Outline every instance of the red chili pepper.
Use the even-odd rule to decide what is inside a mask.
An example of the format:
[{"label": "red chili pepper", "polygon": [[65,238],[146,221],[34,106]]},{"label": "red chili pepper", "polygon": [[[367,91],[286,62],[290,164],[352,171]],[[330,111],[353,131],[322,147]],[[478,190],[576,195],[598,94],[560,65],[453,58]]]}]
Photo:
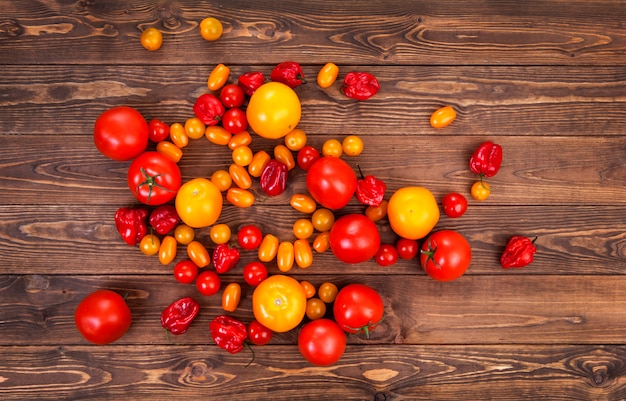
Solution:
[{"label": "red chili pepper", "polygon": [[533,240],[523,236],[513,236],[508,242],[500,259],[500,262],[503,268],[520,268],[529,265],[533,260],[536,249],[534,243],[537,238],[536,236]]},{"label": "red chili pepper", "polygon": [[294,88],[306,82],[301,66],[297,62],[287,61],[288,62],[283,62],[275,66],[270,75],[271,80],[276,82],[280,82]]},{"label": "red chili pepper", "polygon": [[219,315],[212,320],[209,325],[210,331],[213,339],[217,345],[232,354],[242,351],[244,347],[244,342],[247,338],[247,332],[246,325],[238,320],[226,315]]},{"label": "red chili pepper", "polygon": [[147,234],[147,225],[146,220],[149,212],[143,208],[133,208],[121,207],[116,212],[114,218],[116,227],[123,240],[129,245],[133,246],[140,242],[143,237]]},{"label": "red chili pepper", "polygon": [[360,100],[365,100],[375,95],[380,90],[380,84],[373,74],[365,72],[349,72],[344,78],[342,88],[343,93],[348,97]]},{"label": "red chili pepper", "polygon": [[239,87],[243,90],[246,95],[250,96],[264,83],[265,79],[263,72],[249,72],[241,75],[238,79],[238,83]]},{"label": "red chili pepper", "polygon": [[287,186],[288,172],[288,166],[274,158],[267,163],[262,172],[260,178],[260,185],[262,190],[269,196],[276,196],[282,194],[285,190]]},{"label": "red chili pepper", "polygon": [[175,207],[169,204],[165,204],[157,207],[150,215],[149,222],[158,234],[164,235],[168,233],[174,229],[179,223],[180,219],[177,212]]},{"label": "red chili pepper", "polygon": [[240,252],[238,248],[229,246],[226,242],[225,244],[219,244],[214,250],[212,259],[216,272],[222,274],[227,272],[231,269],[236,265],[240,258]]},{"label": "red chili pepper", "polygon": [[492,142],[488,141],[483,143],[475,150],[470,159],[469,165],[472,172],[481,176],[482,177],[492,177],[499,171],[502,160],[502,147]]},{"label": "red chili pepper", "polygon": [[371,175],[364,176],[359,165],[357,165],[361,178],[357,182],[356,197],[362,204],[375,207],[380,205],[382,203],[386,189],[386,184],[382,180],[378,179]]},{"label": "red chili pepper", "polygon": [[204,94],[198,97],[193,107],[194,112],[197,118],[198,118],[206,125],[210,126],[217,125],[220,121],[225,111],[225,107],[221,102],[219,98],[212,94]]},{"label": "red chili pepper", "polygon": [[161,323],[163,327],[173,334],[177,335],[185,333],[194,319],[196,318],[200,309],[199,303],[189,296],[176,301],[163,310],[161,317]]}]

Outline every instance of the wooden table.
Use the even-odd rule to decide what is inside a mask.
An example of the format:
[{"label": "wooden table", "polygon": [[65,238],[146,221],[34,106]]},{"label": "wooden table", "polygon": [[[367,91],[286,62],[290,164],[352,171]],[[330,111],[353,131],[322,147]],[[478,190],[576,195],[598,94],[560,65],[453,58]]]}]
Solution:
[{"label": "wooden table", "polygon": [[[614,400],[626,398],[626,137],[626,3],[619,1],[385,1],[225,1],[207,2],[139,1],[0,1],[0,36],[0,250],[0,399],[207,399],[244,400],[549,399]],[[459,191],[469,198],[469,210],[460,220],[442,216],[436,229],[458,229],[471,243],[474,258],[467,274],[455,281],[441,284],[426,276],[415,259],[384,268],[372,261],[352,266],[337,261],[330,252],[316,255],[312,268],[289,271],[293,277],[315,283],[366,283],[382,293],[387,315],[370,339],[350,335],[346,352],[336,365],[312,367],[298,354],[296,330],[276,335],[268,346],[254,346],[254,361],[248,351],[232,355],[214,345],[207,328],[211,318],[222,313],[220,296],[202,297],[192,285],[177,284],[172,274],[173,263],[165,266],[122,242],[112,219],[117,208],[135,203],[126,185],[127,162],[111,161],[98,152],[93,143],[93,123],[101,112],[125,104],[170,124],[191,118],[193,101],[206,91],[207,75],[218,62],[230,66],[233,78],[252,69],[269,74],[273,66],[288,59],[301,63],[309,82],[297,89],[304,110],[299,127],[307,133],[309,143],[319,148],[325,140],[357,134],[366,142],[363,155],[345,160],[386,181],[389,195],[402,186],[427,186],[439,200],[448,192]],[[125,293],[134,321],[126,336],[109,346],[90,345],[76,330],[73,317],[77,305],[87,294],[102,287]],[[291,223],[301,215],[287,206],[291,194],[305,191],[304,172],[294,169],[287,192],[275,198],[263,198],[256,179],[257,205],[247,210],[225,204],[220,220],[234,230],[250,221],[285,240],[292,240]],[[339,82],[324,91],[314,81],[320,67],[331,60],[340,66],[340,78],[349,71],[371,71],[383,87],[375,97],[360,103],[341,94]],[[470,198],[469,188],[476,178],[467,167],[474,147],[488,139],[503,145],[503,168],[490,180],[492,195],[481,203]],[[191,141],[180,164],[185,180],[207,176],[230,163],[230,151],[204,140]],[[162,309],[187,294],[199,300],[203,310],[188,332],[168,343],[159,322]],[[523,269],[503,270],[498,260],[510,235],[538,236],[536,261]],[[210,15],[222,20],[225,34],[216,42],[206,42],[199,36],[198,23]],[[431,112],[448,103],[459,113],[452,126],[436,131],[428,125]],[[162,49],[148,53],[139,43],[140,31],[155,26],[165,33]],[[252,289],[244,285],[244,297],[233,317],[250,322]],[[247,252],[238,266],[222,280],[243,283],[242,265],[256,256]],[[377,224],[384,242],[397,241],[385,219]],[[255,138],[251,147],[270,151],[276,142]],[[336,216],[365,209],[354,200]],[[195,233],[211,249],[208,228]]]}]

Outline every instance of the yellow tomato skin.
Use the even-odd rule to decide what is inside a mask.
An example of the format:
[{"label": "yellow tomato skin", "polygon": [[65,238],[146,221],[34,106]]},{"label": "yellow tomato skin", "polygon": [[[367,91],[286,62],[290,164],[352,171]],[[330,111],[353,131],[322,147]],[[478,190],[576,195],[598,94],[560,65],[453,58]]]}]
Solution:
[{"label": "yellow tomato skin", "polygon": [[151,234],[146,234],[141,240],[139,246],[142,253],[148,256],[154,255],[158,253],[160,246],[160,240],[157,235]]},{"label": "yellow tomato skin", "polygon": [[232,134],[222,127],[216,125],[214,126],[210,126],[206,127],[205,132],[205,137],[212,143],[225,146],[228,145],[232,137]]},{"label": "yellow tomato skin", "polygon": [[279,244],[277,252],[277,265],[278,269],[282,272],[287,272],[291,270],[293,266],[294,262],[294,244],[288,241],[284,241]]},{"label": "yellow tomato skin", "polygon": [[343,150],[342,144],[336,139],[328,139],[323,143],[322,148],[322,152],[323,156],[341,157]]},{"label": "yellow tomato skin", "polygon": [[249,189],[252,185],[252,180],[246,168],[242,166],[232,163],[229,167],[229,173],[233,181],[239,188],[244,189]]},{"label": "yellow tomato skin", "polygon": [[150,51],[154,51],[158,50],[162,46],[163,38],[162,33],[158,29],[151,27],[143,31],[140,37],[140,41],[142,45],[146,50]]},{"label": "yellow tomato skin", "polygon": [[361,154],[364,148],[364,144],[362,140],[359,136],[355,135],[349,135],[344,138],[342,142],[342,146],[343,154],[346,154],[348,156],[357,156]]},{"label": "yellow tomato skin", "polygon": [[209,230],[209,235],[212,241],[216,244],[222,244],[226,243],[230,240],[232,233],[230,228],[227,224],[221,223],[222,224],[217,224],[211,227],[210,232]]},{"label": "yellow tomato skin", "polygon": [[207,83],[208,89],[212,91],[217,91],[223,87],[227,81],[230,74],[230,68],[224,65],[225,64],[220,63],[212,70],[208,78]]},{"label": "yellow tomato skin", "polygon": [[307,239],[297,239],[294,243],[294,259],[297,266],[301,268],[307,268],[311,266],[313,261],[312,249]]},{"label": "yellow tomato skin", "polygon": [[490,186],[487,182],[483,181],[476,181],[471,188],[471,194],[474,199],[480,201],[484,200],[488,198],[490,194]]},{"label": "yellow tomato skin", "polygon": [[179,148],[183,148],[188,145],[189,141],[189,137],[183,125],[179,123],[173,123],[170,127],[170,138],[173,143]]},{"label": "yellow tomato skin", "polygon": [[177,242],[173,236],[165,236],[161,242],[159,249],[158,255],[161,264],[166,265],[170,263],[175,259],[177,252]]},{"label": "yellow tomato skin", "polygon": [[312,247],[317,253],[322,253],[328,250],[330,246],[330,242],[329,237],[330,233],[329,231],[325,231],[320,233],[315,237]]},{"label": "yellow tomato skin", "polygon": [[441,128],[445,127],[449,125],[454,121],[456,117],[456,113],[454,109],[450,106],[445,106],[440,108],[433,113],[430,118],[430,123],[433,128]]},{"label": "yellow tomato skin", "polygon": [[296,162],[292,153],[285,145],[280,144],[275,146],[274,151],[274,158],[287,166],[288,170],[292,170],[296,166]]},{"label": "yellow tomato skin", "polygon": [[234,163],[241,166],[247,166],[251,163],[253,156],[253,152],[249,147],[244,145],[237,148],[233,150],[231,156]]},{"label": "yellow tomato skin", "polygon": [[185,224],[179,224],[175,229],[174,236],[178,243],[183,245],[187,245],[194,240],[195,236],[195,230]]},{"label": "yellow tomato skin", "polygon": [[316,289],[314,285],[310,282],[305,280],[301,280],[300,283],[304,290],[307,299],[312,298],[316,293]]},{"label": "yellow tomato skin", "polygon": [[254,204],[255,198],[254,194],[250,190],[234,187],[232,187],[227,190],[226,194],[226,198],[230,204],[240,208],[246,208],[250,207]]},{"label": "yellow tomato skin", "polygon": [[321,88],[325,89],[331,86],[336,81],[339,71],[339,69],[337,65],[331,62],[329,62],[322,67],[318,73],[317,78],[317,83]]},{"label": "yellow tomato skin", "polygon": [[245,131],[232,135],[228,143],[228,147],[232,150],[233,150],[241,146],[247,146],[251,144],[252,142],[252,138],[249,132]]},{"label": "yellow tomato skin", "polygon": [[193,117],[188,119],[187,119],[185,123],[184,128],[189,138],[193,139],[197,139],[202,138],[205,134],[206,125],[197,117]]},{"label": "yellow tomato skin", "polygon": [[222,195],[218,187],[208,179],[199,177],[192,179],[181,186],[176,196],[175,205],[178,215],[185,224],[193,228],[200,228],[209,226],[216,222],[221,213],[223,204]]},{"label": "yellow tomato skin", "polygon": [[391,197],[388,202],[387,210],[389,223],[393,231],[401,237],[414,240],[423,238],[430,233],[437,223],[439,219],[440,215],[438,203],[432,193],[427,189],[423,187],[413,186],[399,188]]},{"label": "yellow tomato skin", "polygon": [[307,142],[307,137],[305,132],[297,128],[288,133],[285,137],[285,145],[289,150],[297,152],[305,146]]},{"label": "yellow tomato skin", "polygon": [[318,295],[321,300],[326,303],[333,303],[338,293],[338,287],[334,283],[326,282],[321,284],[318,290]]},{"label": "yellow tomato skin", "polygon": [[223,26],[221,22],[217,19],[212,17],[204,18],[199,25],[200,33],[201,37],[207,41],[214,41],[220,38],[223,32]]},{"label": "yellow tomato skin", "polygon": [[263,325],[273,331],[279,333],[286,332],[293,329],[299,325],[303,319],[305,315],[307,299],[304,289],[298,281],[291,277],[278,274],[269,277],[262,281],[255,289],[252,298],[252,306],[255,319]]},{"label": "yellow tomato skin", "polygon": [[248,166],[248,171],[251,176],[257,178],[261,176],[264,169],[267,165],[271,159],[271,157],[265,150],[260,150],[254,154],[250,163]]},{"label": "yellow tomato skin", "polygon": [[313,198],[305,194],[294,194],[290,200],[290,205],[296,210],[300,212],[308,214],[312,213],[316,210],[317,204]]},{"label": "yellow tomato skin", "polygon": [[221,192],[225,192],[231,187],[232,183],[232,178],[229,172],[225,170],[219,169],[214,172],[211,176],[210,179],[217,187]]},{"label": "yellow tomato skin", "polygon": [[307,300],[306,315],[309,319],[314,320],[322,318],[326,312],[326,305],[323,301],[318,298],[311,298]]},{"label": "yellow tomato skin", "polygon": [[283,137],[295,128],[299,122],[301,117],[301,105],[298,96],[294,90],[287,85],[277,82],[269,82],[260,86],[250,98],[246,112],[246,115],[250,126],[255,133],[262,137],[269,139],[278,139]]},{"label": "yellow tomato skin", "polygon": [[271,234],[266,234],[263,238],[258,250],[258,259],[262,262],[270,262],[276,257],[279,245],[279,238]]},{"label": "yellow tomato skin", "polygon": [[222,307],[225,311],[230,312],[234,312],[237,308],[239,304],[241,297],[241,286],[237,283],[229,283],[225,288],[222,295]]},{"label": "yellow tomato skin", "polygon": [[177,146],[171,142],[167,141],[162,141],[157,144],[156,149],[157,151],[167,157],[174,162],[177,163],[181,160],[183,153],[182,149]]},{"label": "yellow tomato skin", "polygon": [[335,221],[335,217],[333,212],[329,209],[325,208],[321,208],[314,211],[311,219],[314,229],[320,232],[329,231],[332,227]]},{"label": "yellow tomato skin", "polygon": [[314,229],[313,223],[308,219],[302,218],[296,220],[293,225],[293,229],[292,230],[295,237],[299,239],[308,239],[313,235]]},{"label": "yellow tomato skin", "polygon": [[209,253],[207,249],[200,241],[194,240],[187,245],[187,252],[189,259],[193,262],[200,268],[206,267],[210,264],[211,260]]}]

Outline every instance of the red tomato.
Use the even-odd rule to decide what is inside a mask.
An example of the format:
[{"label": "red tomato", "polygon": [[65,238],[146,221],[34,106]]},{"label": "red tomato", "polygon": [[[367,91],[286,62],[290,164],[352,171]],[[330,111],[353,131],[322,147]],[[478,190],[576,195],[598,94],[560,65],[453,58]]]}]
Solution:
[{"label": "red tomato", "polygon": [[309,322],[302,327],[298,335],[298,347],[303,357],[309,362],[318,366],[327,366],[336,363],[341,357],[345,351],[347,341],[346,335],[338,325],[330,319],[323,318]]},{"label": "red tomato", "polygon": [[466,211],[468,207],[468,203],[466,198],[462,194],[458,193],[449,193],[443,197],[442,202],[442,207],[444,212],[448,217],[455,218],[461,217]]},{"label": "red tomato", "polygon": [[199,292],[203,295],[208,296],[216,294],[220,289],[221,285],[221,281],[218,275],[214,271],[210,270],[205,270],[197,276],[196,282],[196,286]]},{"label": "red tomato", "polygon": [[254,320],[248,324],[248,336],[251,342],[256,345],[264,345],[268,343],[271,339],[273,335],[272,331],[260,323],[256,320]]},{"label": "red tomato", "polygon": [[323,206],[329,209],[340,209],[347,205],[355,192],[357,184],[357,176],[353,169],[345,161],[336,157],[326,156],[321,158],[311,165],[306,176],[306,184],[309,192],[315,200]]},{"label": "red tomato", "polygon": [[231,108],[224,113],[222,117],[222,127],[232,134],[237,134],[243,132],[248,128],[248,124],[245,112],[238,108]]},{"label": "red tomato", "polygon": [[75,324],[79,331],[86,340],[96,344],[107,344],[115,341],[122,337],[127,331],[131,324],[131,313],[129,308],[121,295],[110,290],[98,290],[91,293],[80,302],[75,312]]},{"label": "red tomato", "polygon": [[396,263],[398,259],[398,253],[396,249],[393,245],[389,244],[381,244],[381,245],[374,258],[378,265],[383,266],[390,266]]},{"label": "red tomato", "polygon": [[224,86],[220,92],[220,99],[224,106],[228,108],[232,108],[241,107],[245,99],[245,95],[243,89],[236,84],[228,84]]},{"label": "red tomato", "polygon": [[259,284],[268,277],[268,271],[265,265],[259,261],[252,261],[245,265],[243,271],[243,276],[246,283],[253,287]]},{"label": "red tomato", "polygon": [[306,171],[308,171],[311,166],[321,157],[320,152],[312,146],[308,145],[302,148],[298,151],[297,158],[297,163],[299,167]]},{"label": "red tomato", "polygon": [[237,238],[240,246],[245,250],[252,250],[256,249],[260,246],[263,236],[261,229],[257,225],[252,224],[242,226],[239,230]]},{"label": "red tomato", "polygon": [[400,238],[396,244],[396,247],[399,257],[405,260],[409,260],[415,257],[419,250],[419,245],[417,241],[412,239]]},{"label": "red tomato", "polygon": [[121,106],[109,109],[102,113],[96,120],[94,128],[94,141],[97,148],[104,155],[114,160],[122,161],[131,160],[146,150],[148,144],[149,132],[147,123],[141,114],[136,110],[130,107]]},{"label": "red tomato", "polygon": [[343,216],[336,220],[331,229],[329,238],[331,251],[340,260],[346,263],[354,264],[364,262],[375,256],[380,246],[380,235],[378,230],[376,224],[364,215],[360,214],[349,214]]},{"label": "red tomato", "polygon": [[139,201],[148,205],[160,205],[169,201],[175,197],[181,185],[181,173],[178,165],[166,156],[156,151],[149,151],[142,154],[133,161],[128,169],[127,178],[128,185],[131,191]]},{"label": "red tomato", "polygon": [[194,282],[198,275],[198,266],[190,260],[182,260],[175,265],[173,273],[176,280],[181,283],[185,284],[189,284]]},{"label": "red tomato", "polygon": [[469,266],[471,261],[471,247],[467,240],[458,232],[451,230],[442,230],[434,233],[429,236],[422,246],[420,259],[422,267],[430,277],[439,281],[450,281],[458,278],[463,275]]},{"label": "red tomato", "polygon": [[364,332],[369,339],[369,333],[382,321],[384,314],[384,307],[382,299],[380,295],[375,289],[363,284],[349,284],[339,291],[334,301],[333,312],[335,320],[343,330],[349,333],[357,333]]},{"label": "red tomato", "polygon": [[169,125],[165,123],[158,119],[152,119],[148,124],[148,131],[149,139],[153,142],[157,143],[162,141],[169,137],[170,129]]}]

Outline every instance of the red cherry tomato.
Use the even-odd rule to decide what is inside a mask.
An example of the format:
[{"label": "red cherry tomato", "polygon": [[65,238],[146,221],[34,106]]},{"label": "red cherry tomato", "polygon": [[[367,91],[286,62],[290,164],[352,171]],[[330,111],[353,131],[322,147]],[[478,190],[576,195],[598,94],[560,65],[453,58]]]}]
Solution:
[{"label": "red cherry tomato", "polygon": [[327,366],[336,363],[341,357],[345,350],[347,341],[345,332],[333,321],[329,319],[323,318],[309,322],[303,326],[298,335],[298,347],[303,357],[309,362],[318,366]]},{"label": "red cherry tomato", "polygon": [[165,123],[158,119],[152,119],[148,124],[148,129],[149,139],[153,142],[157,143],[162,141],[168,138],[170,133],[170,129],[169,125]]},{"label": "red cherry tomato", "polygon": [[246,283],[253,287],[259,284],[268,277],[268,272],[267,268],[264,264],[259,261],[252,261],[245,265],[243,271],[243,276]]},{"label": "red cherry tomato", "polygon": [[444,212],[448,217],[455,218],[461,217],[466,211],[468,207],[468,203],[466,198],[462,194],[458,193],[449,193],[443,197],[442,202],[442,207]]},{"label": "red cherry tomato", "polygon": [[199,292],[203,295],[208,296],[216,294],[220,289],[221,285],[221,281],[218,275],[214,271],[210,270],[206,270],[199,274],[196,280],[196,286]]},{"label": "red cherry tomato", "polygon": [[189,284],[194,282],[198,275],[198,266],[190,260],[182,260],[175,265],[174,270],[174,276],[177,281],[184,284]]},{"label": "red cherry tomato", "polygon": [[398,253],[396,249],[393,245],[389,244],[381,244],[381,245],[374,258],[378,265],[383,266],[390,266],[396,263],[398,259]]},{"label": "red cherry tomato", "polygon": [[323,206],[329,209],[340,209],[346,206],[355,193],[357,185],[357,176],[351,166],[342,159],[330,156],[324,156],[311,165],[306,176],[306,185],[309,192],[314,199]]},{"label": "red cherry tomato", "polygon": [[256,345],[264,345],[268,343],[271,339],[273,335],[272,331],[260,323],[256,320],[253,320],[248,326],[248,336],[251,342]]},{"label": "red cherry tomato", "polygon": [[306,171],[308,171],[312,164],[316,162],[321,156],[318,150],[312,146],[306,145],[298,151],[297,158],[297,163],[300,168]]},{"label": "red cherry tomato", "polygon": [[232,134],[237,134],[245,131],[248,127],[248,123],[246,115],[244,111],[239,108],[231,108],[224,113],[222,117],[222,127]]},{"label": "red cherry tomato", "polygon": [[260,246],[263,236],[261,229],[257,226],[253,224],[249,224],[241,227],[238,232],[237,238],[238,242],[242,249],[247,250],[252,250],[256,249]]},{"label": "red cherry tomato", "polygon": [[409,260],[415,257],[419,250],[419,245],[417,241],[412,239],[400,238],[397,242],[396,247],[399,257],[405,260]]},{"label": "red cherry tomato", "polygon": [[228,108],[233,108],[240,107],[244,104],[245,96],[244,91],[236,84],[226,84],[220,92],[220,99],[224,106]]},{"label": "red cherry tomato", "polygon": [[349,214],[343,216],[336,220],[330,231],[330,248],[334,255],[340,260],[346,263],[354,264],[364,262],[375,256],[380,246],[380,235],[378,230],[376,224],[363,214]]},{"label": "red cherry tomato", "polygon": [[131,160],[146,150],[148,144],[149,134],[148,125],[143,116],[136,110],[130,107],[121,106],[109,109],[103,112],[96,120],[94,128],[94,141],[97,148],[104,155],[114,160],[122,161]]},{"label": "red cherry tomato", "polygon": [[131,313],[129,308],[122,296],[117,293],[110,290],[98,290],[91,293],[80,302],[75,312],[75,323],[77,328],[84,338],[89,341],[96,344],[107,344],[115,341],[122,337],[127,331],[131,324]]}]

